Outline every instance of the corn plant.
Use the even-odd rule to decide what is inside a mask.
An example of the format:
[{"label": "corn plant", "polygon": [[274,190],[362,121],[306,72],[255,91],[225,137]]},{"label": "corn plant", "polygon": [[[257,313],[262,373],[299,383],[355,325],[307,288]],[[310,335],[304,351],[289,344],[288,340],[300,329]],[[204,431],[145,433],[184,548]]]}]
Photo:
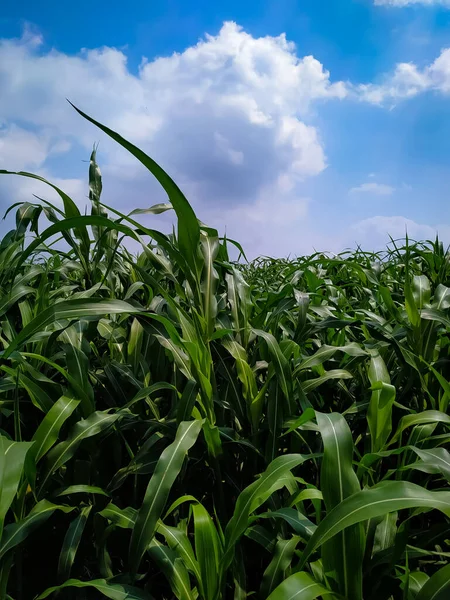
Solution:
[{"label": "corn plant", "polygon": [[[77,109],[81,115],[130,152],[156,178],[166,193],[168,202],[123,214],[103,201],[101,175],[94,147],[89,164],[90,214],[81,212],[74,200],[47,180],[62,202],[55,206],[45,199],[14,205],[16,224],[0,243],[0,599],[80,598],[214,600],[257,598],[263,600],[443,600],[450,597],[450,383],[450,255],[438,239],[422,242],[393,240],[385,252],[371,254],[359,249],[334,256],[318,253],[293,260],[263,258],[247,263],[242,246],[202,223],[173,179],[145,153],[113,131]],[[170,236],[140,223],[140,214],[156,215],[169,210],[175,213],[177,228]],[[230,244],[238,248],[240,261],[230,260]],[[31,173],[0,173],[43,180]],[[130,253],[129,239],[142,250]]]}]

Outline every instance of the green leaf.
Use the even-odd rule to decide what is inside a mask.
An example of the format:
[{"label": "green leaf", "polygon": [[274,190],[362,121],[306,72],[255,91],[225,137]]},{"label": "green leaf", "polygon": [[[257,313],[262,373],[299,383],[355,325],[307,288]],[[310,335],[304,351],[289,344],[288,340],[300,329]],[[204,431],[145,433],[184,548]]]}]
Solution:
[{"label": "green leaf", "polygon": [[412,450],[422,459],[420,465],[426,468],[426,472],[433,473],[441,473],[447,480],[450,484],[450,453],[444,448],[439,448],[423,449],[412,447]]},{"label": "green leaf", "polygon": [[195,214],[192,208],[176,184],[162,168],[153,160],[142,151],[115,132],[92,118],[73,105],[72,105],[79,114],[98,127],[127,150],[141,162],[155,177],[164,189],[177,215],[178,221],[178,241],[181,252],[190,266],[193,272],[197,273],[197,255],[200,236],[200,227]]},{"label": "green leaf", "polygon": [[137,319],[133,319],[129,335],[127,352],[128,356],[128,362],[131,363],[132,369],[135,374],[138,368],[140,357],[143,340],[144,329]]},{"label": "green leaf", "polygon": [[292,373],[288,361],[281,350],[277,341],[273,335],[262,330],[255,329],[254,332],[257,336],[262,337],[265,341],[267,345],[277,378],[278,382],[289,405],[292,403]]},{"label": "green leaf", "polygon": [[260,592],[262,597],[266,598],[281,582],[284,579],[286,571],[290,565],[294,554],[295,549],[299,541],[298,537],[294,536],[289,540],[282,539],[277,542],[272,560],[264,572],[262,580]]},{"label": "green leaf", "polygon": [[[100,200],[102,189],[102,178],[100,169],[96,161],[96,149],[95,145],[90,156],[89,173],[89,198],[91,202],[91,214],[94,215],[107,216],[106,212],[102,206]],[[94,237],[97,242],[99,249],[105,250],[108,241],[103,228],[94,226],[92,229]]]},{"label": "green leaf", "polygon": [[176,387],[171,384],[164,382],[160,382],[144,388],[140,389],[130,402],[129,402],[122,408],[126,409],[130,409],[135,404],[145,398],[149,397],[153,394],[159,391],[164,390],[177,391]]},{"label": "green leaf", "polygon": [[329,594],[333,594],[333,592],[327,589],[322,584],[318,583],[308,574],[304,572],[300,572],[292,575],[283,581],[270,595],[266,600],[315,600],[316,598],[325,596]]},{"label": "green leaf", "polygon": [[222,551],[218,534],[210,516],[202,504],[199,503],[192,506],[194,521],[195,551],[201,574],[201,581],[202,595],[205,600],[215,600],[219,591],[220,583],[221,559]]},{"label": "green leaf", "polygon": [[450,424],[450,416],[442,412],[434,410],[427,410],[417,414],[407,415],[401,418],[395,433],[388,444],[388,447],[398,440],[406,429],[413,426],[428,423],[443,423]]},{"label": "green leaf", "polygon": [[139,309],[123,301],[111,299],[94,298],[90,298],[89,301],[83,299],[77,300],[68,300],[57,303],[44,310],[25,327],[20,332],[3,352],[2,358],[6,359],[17,349],[25,343],[36,333],[41,331],[56,321],[66,319],[73,319],[90,316],[95,317],[99,317],[106,314],[121,314],[126,313],[130,314],[142,312],[142,309]]},{"label": "green leaf", "polygon": [[327,372],[323,375],[316,378],[305,381],[301,383],[301,387],[304,393],[308,393],[312,391],[324,383],[330,380],[335,379],[349,379],[353,377],[351,373],[346,370],[342,369],[337,369],[335,370],[331,370]]},{"label": "green leaf", "polygon": [[89,360],[85,353],[72,344],[65,344],[65,350],[67,370],[71,378],[75,383],[72,392],[76,396],[79,389],[83,390],[83,395],[81,398],[80,408],[83,415],[86,419],[94,411],[95,407],[94,396],[94,392],[89,379]]},{"label": "green leaf", "polygon": [[135,209],[129,213],[129,216],[136,214],[160,214],[169,210],[173,210],[173,206],[169,203],[159,203],[152,206],[147,209]]},{"label": "green leaf", "polygon": [[63,424],[70,416],[79,404],[81,402],[73,398],[62,396],[55,403],[46,415],[35,432],[32,438],[34,444],[30,454],[34,459],[36,463],[47,453],[57,440],[59,432]]},{"label": "green leaf", "polygon": [[[78,208],[71,198],[62,190],[47,180],[40,176],[27,172],[19,171],[21,172],[15,172],[3,170],[0,170],[0,174],[11,174],[34,179],[42,182],[49,186],[54,190],[55,190],[62,200],[64,207],[65,216],[69,218],[75,218],[80,217],[80,212]],[[80,224],[75,230],[76,235],[82,242],[85,250],[88,250],[90,245],[89,238],[86,226]]]},{"label": "green leaf", "polygon": [[311,421],[315,418],[315,411],[309,407],[296,419],[293,421],[289,421],[285,423],[285,427],[288,427],[288,430],[282,435],[287,435],[303,425]]},{"label": "green leaf", "polygon": [[243,395],[247,402],[247,404],[251,404],[258,392],[257,388],[255,375],[248,362],[248,358],[247,353],[244,348],[233,339],[224,339],[222,342],[223,347],[227,350],[236,361],[236,368],[238,377],[242,384],[242,389]]},{"label": "green leaf", "polygon": [[53,494],[54,497],[67,496],[69,495],[82,493],[85,494],[95,494],[104,496],[109,497],[109,495],[106,491],[99,487],[81,484],[77,484],[79,485],[74,485],[65,487],[59,490]]},{"label": "green leaf", "polygon": [[444,310],[450,308],[450,288],[443,285],[444,284],[439,284],[436,288],[434,292],[434,300],[433,307],[437,310]]},{"label": "green leaf", "polygon": [[313,534],[317,527],[305,515],[293,508],[283,508],[276,511],[258,514],[258,518],[280,518],[287,522],[291,526],[295,533],[302,537],[303,539],[308,540]]},{"label": "green leaf", "polygon": [[419,571],[414,571],[407,573],[402,577],[400,577],[403,583],[403,588],[404,590],[407,584],[408,600],[416,600],[418,594],[420,590],[424,585],[430,578],[426,573]]},{"label": "green leaf", "polygon": [[319,365],[331,358],[338,352],[342,352],[351,356],[366,356],[367,352],[361,348],[357,343],[351,343],[344,346],[332,346],[324,344],[311,356],[301,361],[294,371],[293,375],[296,376],[299,372]]},{"label": "green leaf", "polygon": [[198,395],[199,387],[196,381],[189,379],[187,382],[182,394],[181,398],[178,402],[177,407],[177,413],[176,415],[178,424],[191,418],[193,409]]},{"label": "green leaf", "polygon": [[159,459],[153,475],[148,485],[142,505],[139,510],[133,530],[130,544],[129,557],[130,569],[132,573],[136,573],[143,555],[152,540],[157,524],[165,505],[171,488],[181,469],[188,450],[194,445],[204,421],[195,420],[180,423],[174,442],[165,449]]},{"label": "green leaf", "polygon": [[33,444],[29,442],[16,442],[9,440],[0,434],[0,536],[2,530],[5,517],[15,497],[22,475],[26,456]]},{"label": "green leaf", "polygon": [[43,500],[36,504],[27,517],[20,521],[7,525],[4,529],[0,544],[0,558],[4,556],[7,552],[16,546],[28,537],[28,535],[43,523],[57,510],[67,513],[74,509],[68,506],[56,505],[46,500]]},{"label": "green leaf", "polygon": [[195,600],[195,596],[191,588],[190,584],[188,571],[179,557],[177,552],[161,544],[155,540],[152,540],[150,548],[148,550],[149,555],[156,563],[169,581],[171,588],[175,595],[180,600]]},{"label": "green leaf", "polygon": [[36,600],[42,600],[55,592],[58,592],[63,589],[72,587],[77,588],[86,588],[91,587],[95,589],[104,596],[113,600],[150,600],[150,597],[146,593],[139,589],[128,585],[124,585],[116,583],[111,583],[104,579],[93,580],[84,582],[76,579],[71,579],[60,585],[49,588],[37,597]]},{"label": "green leaf", "polygon": [[396,392],[395,387],[391,385],[389,374],[383,359],[378,353],[374,353],[371,357],[368,374],[371,385],[372,393],[367,413],[367,419],[371,436],[371,452],[379,452],[385,444],[392,430],[392,409]]},{"label": "green leaf", "polygon": [[18,385],[20,387],[26,390],[31,400],[35,406],[45,413],[49,411],[53,404],[51,398],[42,386],[37,384],[34,380],[28,377],[21,372],[20,368],[13,369],[3,364],[0,368],[10,376]]},{"label": "green leaf", "polygon": [[338,505],[329,513],[325,517],[318,526],[316,531],[309,541],[302,555],[299,567],[301,569],[315,549],[349,526],[396,511],[409,508],[426,508],[431,509],[435,508],[450,516],[450,492],[431,492],[420,486],[408,482],[392,481],[384,481],[371,488],[360,491],[347,498]]},{"label": "green leaf", "polygon": [[0,301],[0,316],[4,315],[15,303],[26,295],[35,293],[35,289],[29,286],[26,286],[21,283],[14,286],[9,293],[4,296]]},{"label": "green leaf", "polygon": [[226,527],[225,534],[225,550],[223,562],[225,568],[232,562],[235,545],[247,528],[249,524],[250,515],[270,497],[274,491],[284,486],[286,482],[284,478],[292,469],[306,461],[310,457],[297,454],[292,454],[279,457],[272,461],[266,470],[257,480],[242,491],[237,499],[233,516]]},{"label": "green leaf", "polygon": [[70,575],[71,569],[73,565],[80,541],[88,518],[92,508],[91,505],[82,508],[79,514],[71,523],[66,533],[63,543],[59,558],[58,567],[58,580],[66,580]]},{"label": "green leaf", "polygon": [[409,249],[407,244],[406,248],[405,273],[405,283],[404,287],[405,301],[405,308],[410,322],[414,329],[420,327],[420,314],[417,307],[410,280],[409,261]]},{"label": "green leaf", "polygon": [[414,297],[415,303],[417,308],[420,309],[424,308],[425,305],[429,303],[431,295],[430,283],[428,279],[425,275],[417,275],[413,277],[412,286],[412,293]]},{"label": "green leaf", "polygon": [[98,514],[111,521],[115,525],[121,528],[129,529],[133,529],[136,522],[137,514],[137,510],[131,507],[121,509],[112,503],[110,503],[107,507],[100,512]]},{"label": "green leaf", "polygon": [[[338,413],[324,414],[316,411],[316,419],[323,442],[324,448],[320,478],[321,489],[326,507],[328,513],[347,498],[360,491],[360,484],[352,466],[353,454],[353,441],[350,429],[344,417]],[[358,524],[344,530],[325,543],[322,548],[322,556],[325,573],[332,573],[336,581],[336,590],[350,600],[360,600],[362,596],[362,565],[364,554],[363,534],[362,527]]]},{"label": "green leaf", "polygon": [[39,482],[40,486],[39,494],[41,494],[47,485],[52,474],[63,465],[72,458],[79,446],[84,440],[100,433],[112,425],[121,415],[119,414],[111,414],[107,411],[97,411],[91,415],[86,419],[78,421],[71,431],[67,440],[61,442],[57,445],[48,453],[45,472]]},{"label": "green leaf", "polygon": [[276,540],[273,534],[268,532],[265,528],[259,525],[255,525],[247,528],[244,535],[257,543],[266,550],[270,553],[272,553],[276,544]]},{"label": "green leaf", "polygon": [[375,453],[381,451],[385,445],[392,430],[392,410],[395,400],[396,394],[396,390],[393,385],[383,382],[378,382],[371,385],[372,393],[371,398],[367,412],[367,419],[371,436],[371,451]]},{"label": "green leaf", "polygon": [[[128,227],[124,225],[105,217],[93,215],[86,215],[82,216],[68,218],[57,222],[49,227],[27,246],[25,250],[21,253],[19,258],[15,264],[17,270],[29,257],[37,249],[49,238],[59,233],[63,233],[72,229],[76,230],[81,227],[94,226],[103,227],[124,233],[140,243],[143,243],[138,234]],[[70,236],[66,236],[66,241],[70,241]],[[3,172],[0,169],[0,174]]]},{"label": "green leaf", "polygon": [[375,531],[373,550],[374,554],[382,551],[394,545],[397,528],[398,512],[393,512],[385,515],[377,525]]},{"label": "green leaf", "polygon": [[164,536],[167,544],[172,550],[176,551],[179,556],[188,570],[195,575],[197,580],[201,585],[202,578],[197,560],[196,559],[192,546],[187,534],[179,528],[168,526],[161,522],[160,522],[157,529],[157,532]]},{"label": "green leaf", "polygon": [[204,316],[207,326],[207,335],[210,339],[214,331],[217,312],[217,307],[216,290],[219,279],[218,273],[214,267],[214,261],[217,256],[219,248],[219,242],[218,237],[214,237],[210,235],[205,235],[202,233],[200,240],[202,253],[204,261],[203,273],[202,274],[201,288],[203,300],[203,308]]},{"label": "green leaf", "polygon": [[445,566],[438,570],[422,587],[416,597],[416,600],[448,600],[450,589],[450,563]]},{"label": "green leaf", "polygon": [[439,322],[443,325],[448,328],[450,327],[450,320],[443,311],[439,311],[435,309],[430,308],[420,310],[420,317],[427,320]]}]

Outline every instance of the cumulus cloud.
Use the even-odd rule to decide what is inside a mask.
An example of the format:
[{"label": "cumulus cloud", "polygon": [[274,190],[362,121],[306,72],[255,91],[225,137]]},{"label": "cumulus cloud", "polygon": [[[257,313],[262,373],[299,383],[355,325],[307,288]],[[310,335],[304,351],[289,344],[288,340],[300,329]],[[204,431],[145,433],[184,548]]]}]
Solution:
[{"label": "cumulus cloud", "polygon": [[361,243],[366,250],[384,248],[389,241],[389,236],[395,239],[404,239],[407,232],[409,238],[416,240],[423,240],[427,239],[434,240],[437,234],[444,244],[450,244],[450,225],[441,224],[434,226],[418,223],[403,216],[375,216],[363,220],[353,225],[351,229],[356,243]]},{"label": "cumulus cloud", "polygon": [[[263,255],[272,256],[284,256],[311,252],[317,233],[313,229],[308,216],[311,199],[291,195],[289,188],[280,193],[280,186],[284,185],[278,183],[271,189],[267,189],[256,202],[249,205],[243,204],[230,207],[224,210],[214,211],[210,214],[211,224],[221,229],[224,223],[228,223],[231,227],[227,229],[227,235],[239,241],[246,240],[244,245],[249,258]],[[277,197],[276,202],[274,200],[275,186]]]},{"label": "cumulus cloud", "polygon": [[[299,182],[323,171],[326,166],[325,150],[314,121],[312,105],[320,101],[345,98],[349,91],[343,82],[332,82],[328,71],[312,56],[298,57],[296,47],[283,36],[254,38],[233,22],[227,22],[214,37],[209,35],[183,52],[150,60],[144,59],[136,73],[130,70],[124,52],[108,47],[82,51],[77,55],[69,55],[53,50],[47,51],[40,35],[26,31],[21,39],[0,39],[0,88],[2,92],[0,123],[0,161],[3,168],[35,170],[52,178],[51,156],[71,151],[68,157],[86,158],[93,141],[101,139],[100,156],[109,198],[104,199],[119,208],[159,201],[157,188],[137,163],[76,114],[66,102],[67,98],[138,145],[156,159],[176,179],[205,220],[219,211],[233,223],[248,217],[250,227],[261,228],[261,224],[247,216],[258,213],[273,221],[266,208],[269,189],[273,206],[282,214],[288,205],[298,219],[306,216],[306,205],[298,189]],[[0,182],[0,201],[9,203],[14,184]],[[24,182],[17,193],[22,197],[30,190],[29,182]],[[78,190],[81,186],[72,179],[67,184]],[[80,200],[84,204],[85,192]]]},{"label": "cumulus cloud", "polygon": [[[136,76],[128,70],[126,55],[112,47],[83,51],[76,57],[54,51],[42,52],[42,38],[27,33],[21,40],[3,40],[0,44],[0,87],[2,91],[2,119],[8,123],[20,122],[37,129],[40,140],[45,133],[46,142],[72,138],[88,147],[97,133],[74,113],[65,101],[66,96],[92,115],[101,115],[102,120],[153,154],[176,175],[198,185],[200,193],[212,201],[227,197],[230,202],[246,198],[284,175],[295,180],[318,174],[326,167],[325,154],[317,130],[305,121],[311,103],[321,99],[346,97],[346,88],[342,82],[332,83],[322,64],[311,56],[297,58],[295,46],[283,36],[254,38],[233,23],[225,23],[217,36],[208,36],[182,53],[142,63]],[[114,164],[121,162],[122,154],[107,143],[108,161]]]},{"label": "cumulus cloud", "polygon": [[[107,46],[70,55],[46,48],[41,37],[27,30],[21,39],[0,39],[0,167],[31,170],[51,180],[74,196],[82,206],[86,203],[87,183],[79,178],[81,161],[87,158],[93,141],[101,140],[99,156],[104,177],[104,201],[124,212],[137,206],[145,207],[163,199],[161,190],[139,163],[80,117],[66,102],[67,98],[144,149],[172,175],[194,205],[201,219],[243,242],[252,257],[260,253],[278,255],[311,251],[313,246],[339,250],[340,240],[319,235],[308,217],[311,200],[304,197],[301,182],[322,172],[327,164],[324,145],[315,120],[315,111],[319,103],[356,96],[372,103],[407,97],[431,88],[450,91],[450,49],[425,69],[403,64],[381,85],[354,86],[339,81],[333,82],[327,69],[313,56],[299,56],[296,47],[283,36],[255,38],[234,23],[225,23],[216,36],[208,35],[183,52],[150,60],[144,59],[136,72],[130,70],[125,53]],[[1,178],[0,201],[4,208],[16,200],[31,200],[33,193],[53,199],[37,181]],[[369,182],[352,191],[385,195],[393,193],[390,186]],[[171,226],[169,214],[157,218],[162,228]],[[71,172],[67,166],[72,160],[76,166]],[[67,176],[61,177],[61,164]]]},{"label": "cumulus cloud", "polygon": [[44,130],[37,133],[23,128],[12,123],[4,126],[0,126],[0,164],[5,165],[14,170],[23,170],[27,168],[39,168],[50,157],[70,150],[70,143],[62,139],[58,140],[54,139]]},{"label": "cumulus cloud", "polygon": [[391,186],[374,182],[368,182],[360,185],[361,186],[351,188],[349,193],[354,194],[367,193],[382,196],[387,196],[391,195],[395,190],[395,188]]},{"label": "cumulus cloud", "polygon": [[385,76],[383,82],[379,84],[370,83],[357,86],[355,90],[361,99],[376,104],[382,104],[386,102],[394,102],[403,99],[410,98],[427,91],[436,91],[445,94],[450,94],[450,48],[445,48],[433,62],[421,69],[415,63],[398,63],[392,74]]}]

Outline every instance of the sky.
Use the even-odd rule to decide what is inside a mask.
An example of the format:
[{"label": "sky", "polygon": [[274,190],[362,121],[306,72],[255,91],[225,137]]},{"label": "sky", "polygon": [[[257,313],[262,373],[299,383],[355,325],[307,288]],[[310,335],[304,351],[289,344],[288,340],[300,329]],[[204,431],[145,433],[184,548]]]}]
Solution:
[{"label": "sky", "polygon": [[[103,202],[124,213],[165,201],[164,193],[143,166],[74,111],[67,99],[144,150],[176,180],[202,221],[242,243],[248,256],[296,256],[316,250],[334,252],[359,245],[369,251],[383,248],[391,236],[430,239],[438,235],[448,245],[450,241],[450,0],[210,0],[140,0],[61,3],[55,0],[41,2],[2,0],[0,19],[0,168],[29,171],[43,176],[66,191],[84,211],[88,204],[87,162],[94,142],[99,144],[97,157],[103,176]],[[36,200],[33,194],[57,202],[50,188],[34,180],[4,175],[0,179],[0,212],[15,202]],[[172,226],[170,215],[141,216],[143,224],[166,231]],[[0,234],[12,225],[1,221]]]}]

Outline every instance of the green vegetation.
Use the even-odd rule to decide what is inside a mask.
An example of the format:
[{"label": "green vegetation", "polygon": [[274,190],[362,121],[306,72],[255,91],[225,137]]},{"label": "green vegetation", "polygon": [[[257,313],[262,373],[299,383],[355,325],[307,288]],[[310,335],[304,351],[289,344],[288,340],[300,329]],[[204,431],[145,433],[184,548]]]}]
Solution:
[{"label": "green vegetation", "polygon": [[[93,151],[89,172],[90,215],[82,215],[72,200],[56,187],[62,203],[17,204],[16,228],[0,242],[0,430],[0,599],[78,598],[213,600],[311,600],[315,598],[359,600],[442,600],[450,598],[450,453],[445,449],[450,439],[450,318],[450,258],[439,242],[395,244],[383,255],[356,252],[334,257],[318,254],[292,261],[266,259],[240,265],[229,260],[229,242],[201,223],[175,183],[149,157],[109,129],[95,123],[142,162],[166,190],[170,203],[124,215],[101,203],[101,177]],[[157,213],[174,208],[178,221],[177,234],[166,235],[138,224],[139,213]],[[127,251],[127,238],[143,246],[138,257]]]}]

